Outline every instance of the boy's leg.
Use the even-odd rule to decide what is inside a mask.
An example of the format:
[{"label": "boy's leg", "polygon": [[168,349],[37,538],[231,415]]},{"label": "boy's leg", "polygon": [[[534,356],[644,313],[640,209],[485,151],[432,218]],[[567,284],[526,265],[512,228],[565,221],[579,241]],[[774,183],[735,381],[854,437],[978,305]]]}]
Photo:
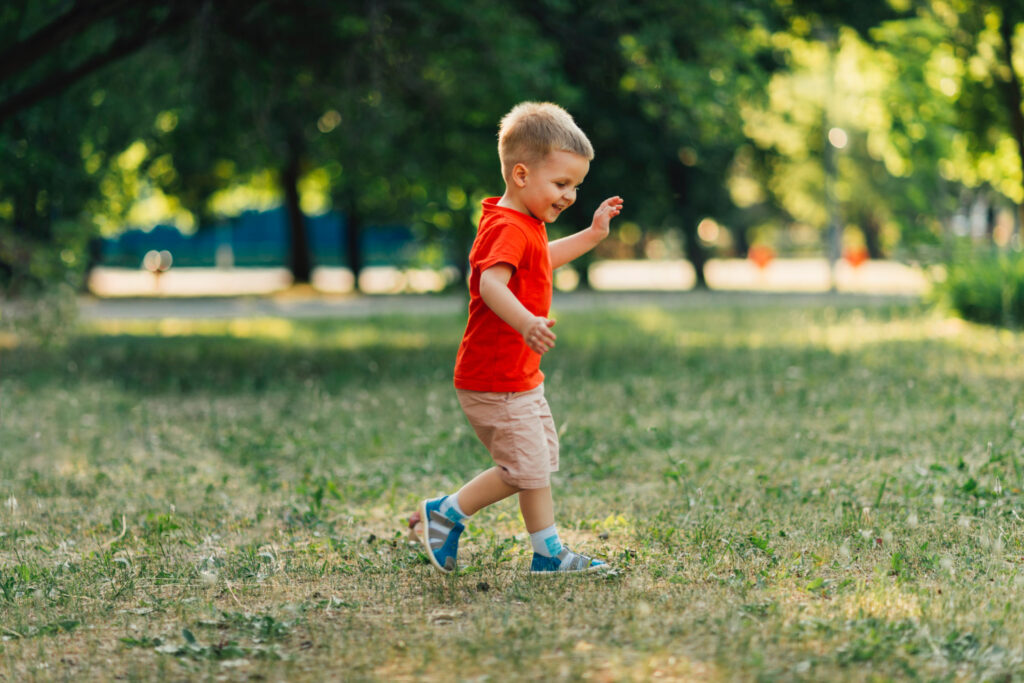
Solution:
[{"label": "boy's leg", "polygon": [[550,486],[536,489],[525,489],[519,492],[519,501],[527,531],[532,534],[554,525],[553,500]]},{"label": "boy's leg", "polygon": [[423,524],[421,538],[432,564],[442,572],[451,572],[457,568],[458,539],[464,529],[463,520],[485,507],[516,493],[519,489],[503,482],[499,468],[495,467],[481,473],[453,495],[422,501],[420,513]]},{"label": "boy's leg", "polygon": [[519,495],[519,501],[526,528],[530,536],[534,552],[545,557],[554,557],[563,549],[555,524],[553,509],[553,500],[550,485],[542,488],[522,490]]},{"label": "boy's leg", "polygon": [[457,496],[458,505],[466,516],[471,516],[481,509],[506,498],[520,491],[520,489],[506,483],[502,478],[498,467],[492,467],[478,475],[459,490]]},{"label": "boy's leg", "polygon": [[601,570],[608,568],[604,562],[574,552],[563,546],[559,537],[554,520],[552,495],[550,486],[537,489],[525,489],[519,492],[520,506],[534,551],[534,557],[531,566],[531,574],[556,574],[568,572]]}]

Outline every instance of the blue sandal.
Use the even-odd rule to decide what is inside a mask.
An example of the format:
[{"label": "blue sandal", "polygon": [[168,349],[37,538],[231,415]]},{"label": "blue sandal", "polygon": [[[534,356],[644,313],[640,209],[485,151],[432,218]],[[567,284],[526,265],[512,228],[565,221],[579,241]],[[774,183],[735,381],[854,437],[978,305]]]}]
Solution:
[{"label": "blue sandal", "polygon": [[420,516],[422,521],[420,538],[427,552],[427,556],[433,566],[443,573],[450,573],[457,570],[457,557],[459,537],[466,528],[462,524],[451,520],[439,512],[440,506],[447,496],[435,499],[422,501],[420,505]]},{"label": "blue sandal", "polygon": [[570,551],[568,548],[563,547],[561,551],[555,557],[549,557],[534,553],[530,571],[531,575],[560,575],[585,573],[603,571],[609,569],[609,565],[603,561]]}]

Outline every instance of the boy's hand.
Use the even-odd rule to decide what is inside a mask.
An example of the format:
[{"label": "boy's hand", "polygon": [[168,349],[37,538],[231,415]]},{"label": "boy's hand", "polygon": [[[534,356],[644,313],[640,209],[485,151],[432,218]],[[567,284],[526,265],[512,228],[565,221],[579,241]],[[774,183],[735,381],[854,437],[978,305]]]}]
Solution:
[{"label": "boy's hand", "polygon": [[550,328],[555,325],[555,321],[546,318],[542,316],[535,316],[529,320],[520,332],[529,348],[538,354],[542,355],[555,346],[556,335]]},{"label": "boy's hand", "polygon": [[541,356],[554,346],[556,336],[550,329],[556,322],[542,316],[536,316],[523,305],[508,288],[508,283],[514,271],[512,266],[506,263],[498,263],[482,272],[480,279],[480,295],[486,305],[500,318],[521,335],[529,348]]},{"label": "boy's hand", "polygon": [[611,219],[620,214],[623,204],[623,199],[618,196],[614,196],[603,201],[595,212],[592,223],[590,227],[591,231],[595,233],[603,240],[609,233]]}]

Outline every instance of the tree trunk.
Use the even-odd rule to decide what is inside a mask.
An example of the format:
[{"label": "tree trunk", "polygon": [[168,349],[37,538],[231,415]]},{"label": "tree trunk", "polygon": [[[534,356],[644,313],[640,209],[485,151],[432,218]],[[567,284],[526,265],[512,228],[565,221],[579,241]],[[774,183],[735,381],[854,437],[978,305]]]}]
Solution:
[{"label": "tree trunk", "polygon": [[684,248],[686,257],[691,263],[695,271],[696,278],[695,289],[704,290],[708,288],[704,272],[704,268],[707,261],[707,255],[699,240],[696,222],[691,215],[688,170],[677,158],[669,158],[668,163],[668,174],[674,202],[678,209],[678,214],[682,220],[682,230],[684,238]]},{"label": "tree trunk", "polygon": [[595,259],[590,258],[574,264],[578,277],[577,289],[583,291],[588,291],[592,289],[589,274],[589,268]]},{"label": "tree trunk", "polygon": [[885,258],[881,248],[880,237],[880,232],[881,228],[877,216],[870,212],[862,226],[862,231],[865,241],[865,246],[871,260],[878,260]]},{"label": "tree trunk", "polygon": [[297,185],[300,172],[300,162],[298,145],[293,140],[288,147],[288,159],[281,175],[282,188],[284,192],[290,240],[289,267],[293,277],[293,282],[297,284],[308,284],[311,280],[312,263],[305,217],[301,210]]},{"label": "tree trunk", "polygon": [[364,266],[364,261],[362,249],[363,219],[359,211],[354,197],[349,197],[346,203],[346,211],[343,243],[345,252],[345,259],[353,277],[353,291],[360,292],[359,278]]},{"label": "tree trunk", "polygon": [[746,228],[741,227],[732,230],[733,243],[736,256],[740,258],[747,258],[750,246]]},{"label": "tree trunk", "polygon": [[[4,232],[0,230],[0,297],[5,293],[12,294],[15,283],[15,272],[13,260],[14,253],[13,242],[11,236],[6,236]],[[8,240],[12,240],[12,244],[8,245]]]},{"label": "tree trunk", "polygon": [[469,256],[477,231],[477,225],[473,223],[471,212],[468,207],[456,213],[455,227],[451,234],[451,246],[450,255],[458,271],[458,281],[454,284],[457,288],[468,291],[468,287],[470,271]]},{"label": "tree trunk", "polygon": [[96,267],[101,266],[103,255],[103,240],[99,237],[93,237],[88,240],[86,251],[87,260],[79,290],[83,293],[89,293],[89,283],[91,275]]}]

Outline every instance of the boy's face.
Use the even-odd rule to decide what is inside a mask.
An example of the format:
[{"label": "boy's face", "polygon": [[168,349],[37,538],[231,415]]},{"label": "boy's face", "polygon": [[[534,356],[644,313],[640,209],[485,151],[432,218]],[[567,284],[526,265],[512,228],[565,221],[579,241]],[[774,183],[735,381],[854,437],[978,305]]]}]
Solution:
[{"label": "boy's face", "polygon": [[548,153],[540,162],[528,165],[519,163],[513,168],[512,180],[517,189],[517,197],[526,213],[543,222],[553,223],[563,211],[575,202],[578,189],[589,170],[589,162],[586,158],[571,152],[559,150]]}]

